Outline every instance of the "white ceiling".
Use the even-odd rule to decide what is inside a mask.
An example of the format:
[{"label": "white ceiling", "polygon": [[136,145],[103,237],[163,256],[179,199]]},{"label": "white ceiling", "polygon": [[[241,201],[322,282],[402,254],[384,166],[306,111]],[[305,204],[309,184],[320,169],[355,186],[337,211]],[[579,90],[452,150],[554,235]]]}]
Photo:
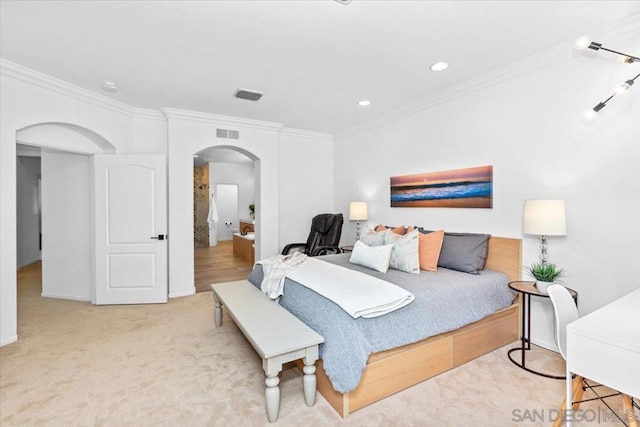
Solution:
[{"label": "white ceiling", "polygon": [[[386,1],[354,0],[347,6],[331,0],[228,1],[0,1],[0,55],[9,60],[137,107],[157,109],[169,107],[283,123],[288,127],[327,132],[341,131],[507,64],[570,40],[640,12],[640,1]],[[259,103],[235,99],[232,95],[238,87],[265,92]],[[122,89],[114,95],[99,88],[105,80],[117,81]],[[436,61],[449,61],[450,69],[436,74],[427,68]],[[356,101],[366,98],[373,102],[368,108],[359,107]]]}]

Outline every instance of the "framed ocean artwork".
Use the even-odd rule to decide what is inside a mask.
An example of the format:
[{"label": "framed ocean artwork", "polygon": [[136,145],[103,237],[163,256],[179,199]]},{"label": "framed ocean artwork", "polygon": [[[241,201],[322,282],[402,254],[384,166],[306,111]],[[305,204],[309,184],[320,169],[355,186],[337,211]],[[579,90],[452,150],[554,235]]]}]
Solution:
[{"label": "framed ocean artwork", "polygon": [[463,208],[492,208],[493,182],[493,166],[483,166],[454,170],[390,177],[390,197],[391,207],[440,207]]}]

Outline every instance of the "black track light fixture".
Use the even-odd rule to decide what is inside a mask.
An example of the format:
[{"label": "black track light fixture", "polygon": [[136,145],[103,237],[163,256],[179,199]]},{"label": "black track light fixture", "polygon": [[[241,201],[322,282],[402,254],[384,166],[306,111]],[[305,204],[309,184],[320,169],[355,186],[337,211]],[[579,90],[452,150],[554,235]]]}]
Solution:
[{"label": "black track light fixture", "polygon": [[[619,55],[622,62],[628,64],[640,62],[640,58],[624,53],[604,47],[601,43],[593,42],[586,36],[582,36],[576,40],[574,47],[579,50],[591,49],[597,51],[602,50]],[[622,94],[629,90],[636,80],[640,75],[640,73],[631,79],[627,80],[616,88],[615,93],[610,96],[605,100],[599,103],[592,109],[587,111],[585,114],[588,118],[594,117],[599,111],[603,109],[612,98],[616,95]]]}]

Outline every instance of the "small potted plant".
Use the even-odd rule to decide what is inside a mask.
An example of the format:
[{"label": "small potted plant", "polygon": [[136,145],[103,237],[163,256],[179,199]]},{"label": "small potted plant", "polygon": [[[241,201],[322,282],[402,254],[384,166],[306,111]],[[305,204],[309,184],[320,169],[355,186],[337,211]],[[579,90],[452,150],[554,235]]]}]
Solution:
[{"label": "small potted plant", "polygon": [[255,217],[255,204],[251,204],[249,205],[250,215],[253,220]]},{"label": "small potted plant", "polygon": [[541,293],[547,294],[547,288],[553,284],[558,279],[565,275],[565,270],[556,266],[555,264],[538,262],[539,263],[534,263],[527,267],[527,273],[536,279],[536,286]]}]

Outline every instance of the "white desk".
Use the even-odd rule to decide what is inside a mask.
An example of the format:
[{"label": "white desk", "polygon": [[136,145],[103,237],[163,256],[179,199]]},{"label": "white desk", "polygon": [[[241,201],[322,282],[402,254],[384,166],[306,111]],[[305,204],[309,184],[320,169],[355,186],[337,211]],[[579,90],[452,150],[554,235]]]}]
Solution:
[{"label": "white desk", "polygon": [[640,398],[640,288],[611,303],[567,325],[567,426],[571,426],[572,414],[571,372],[579,375],[636,398]]}]

